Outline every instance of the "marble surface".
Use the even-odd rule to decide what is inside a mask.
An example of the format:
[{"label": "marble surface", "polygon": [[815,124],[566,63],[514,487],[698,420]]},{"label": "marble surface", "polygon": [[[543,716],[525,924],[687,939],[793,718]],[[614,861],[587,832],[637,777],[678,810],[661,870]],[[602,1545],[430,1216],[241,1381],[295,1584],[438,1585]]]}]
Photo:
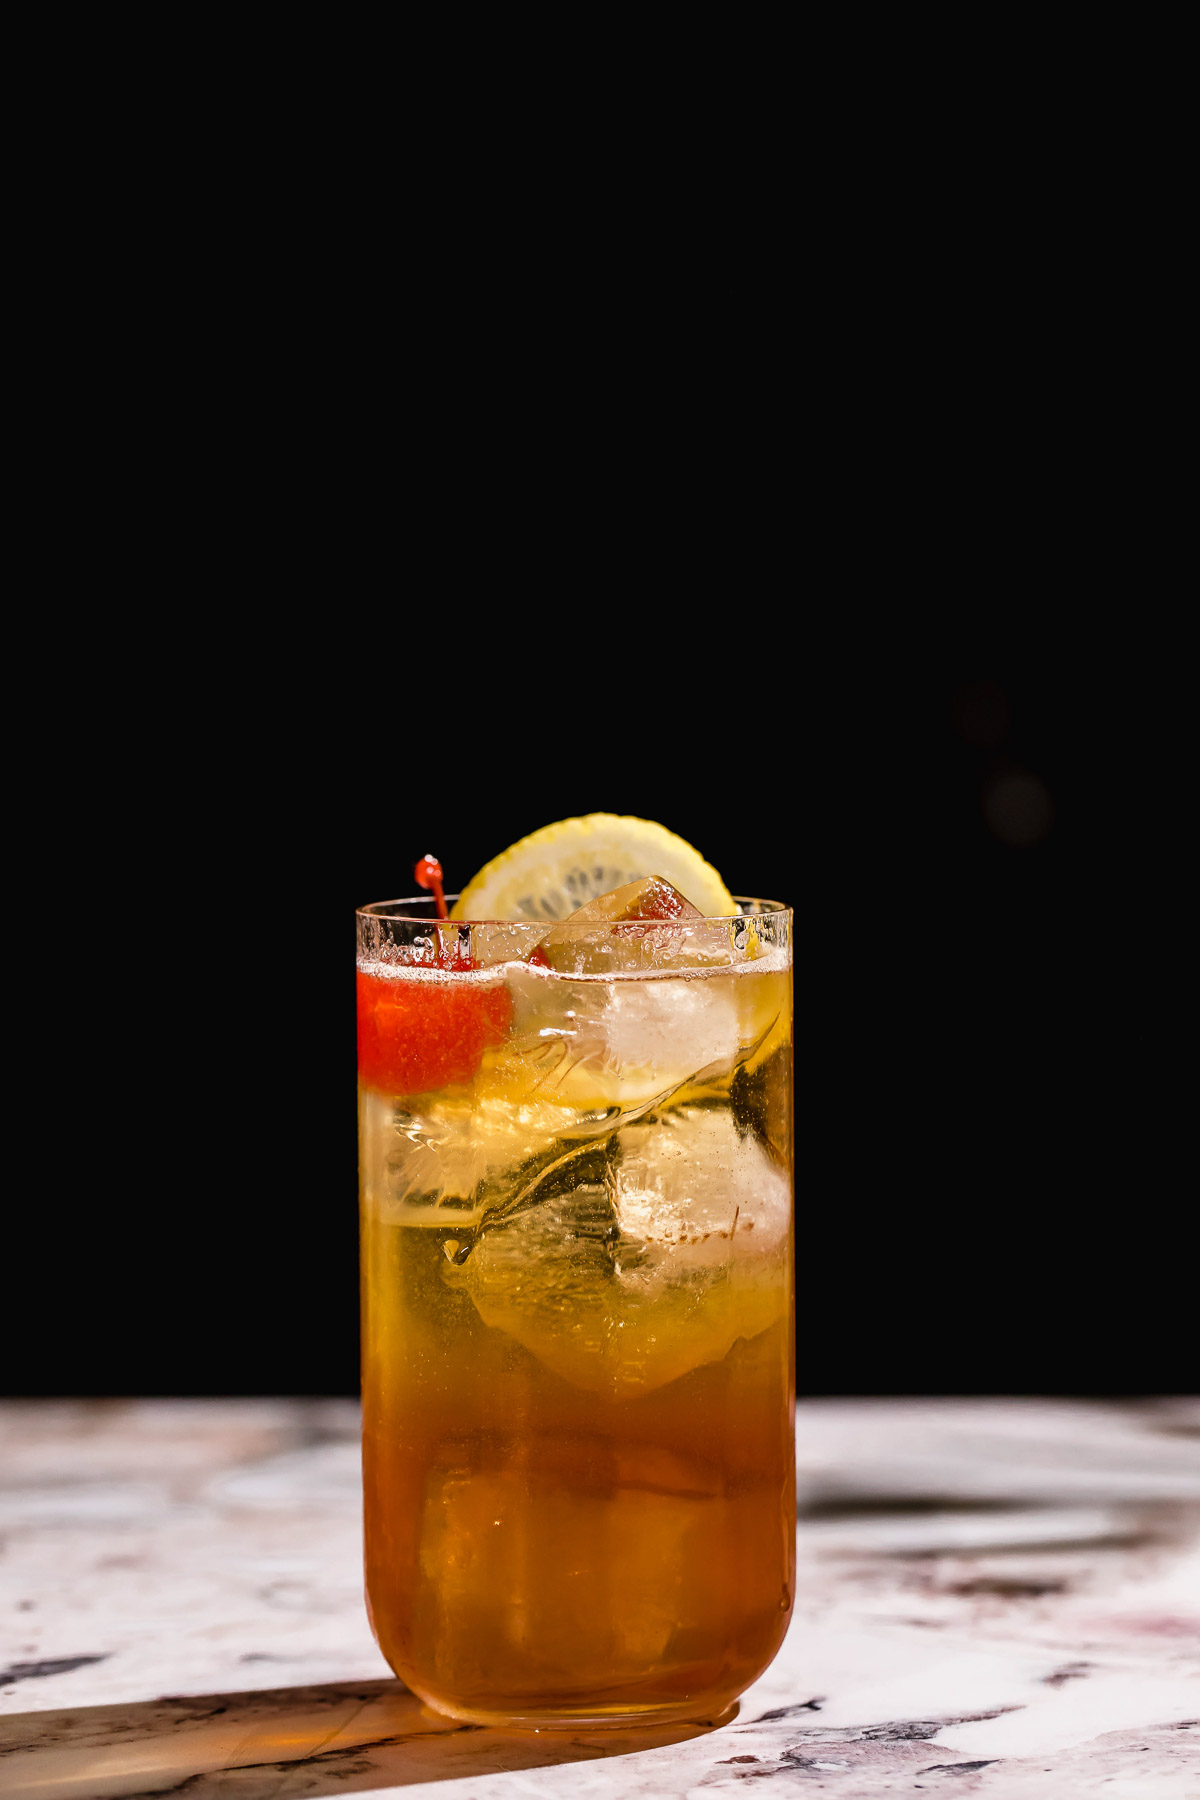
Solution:
[{"label": "marble surface", "polygon": [[277,1401],[18,1403],[0,1405],[0,1794],[11,1800],[82,1800],[172,1794],[195,1800],[290,1800],[403,1791],[408,1800],[605,1800],[626,1794],[648,1800],[772,1800],[773,1796],[981,1795],[992,1800],[1200,1800],[1200,1400],[1130,1404],[932,1401],[804,1403],[798,1413],[801,1514],[797,1612],[783,1652],[730,1718],[644,1733],[527,1734],[462,1727],[429,1713],[389,1675],[369,1633],[361,1598],[357,1413],[350,1403]]}]

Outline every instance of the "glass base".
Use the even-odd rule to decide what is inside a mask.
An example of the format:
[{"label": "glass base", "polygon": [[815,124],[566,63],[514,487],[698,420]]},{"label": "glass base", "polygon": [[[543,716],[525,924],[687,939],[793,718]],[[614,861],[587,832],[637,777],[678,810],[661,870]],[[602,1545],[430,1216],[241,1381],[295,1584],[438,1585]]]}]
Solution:
[{"label": "glass base", "polygon": [[720,1700],[707,1704],[702,1700],[658,1704],[566,1705],[542,1708],[518,1703],[510,1709],[502,1707],[493,1710],[460,1704],[413,1689],[430,1710],[465,1723],[510,1730],[571,1732],[619,1730],[651,1732],[660,1727],[689,1726],[699,1732],[730,1724],[740,1709],[737,1701]]}]

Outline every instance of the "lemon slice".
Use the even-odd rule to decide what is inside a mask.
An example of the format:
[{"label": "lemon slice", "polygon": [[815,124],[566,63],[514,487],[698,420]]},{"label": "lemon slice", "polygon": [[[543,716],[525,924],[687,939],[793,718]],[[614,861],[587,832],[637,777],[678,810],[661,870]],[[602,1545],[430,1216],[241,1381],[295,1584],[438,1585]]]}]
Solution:
[{"label": "lemon slice", "polygon": [[707,917],[732,917],[738,909],[717,871],[684,839],[651,821],[605,813],[594,813],[553,823],[525,837],[485,865],[461,893],[450,917],[463,920],[564,919],[579,907],[628,882],[653,875],[662,876]]}]

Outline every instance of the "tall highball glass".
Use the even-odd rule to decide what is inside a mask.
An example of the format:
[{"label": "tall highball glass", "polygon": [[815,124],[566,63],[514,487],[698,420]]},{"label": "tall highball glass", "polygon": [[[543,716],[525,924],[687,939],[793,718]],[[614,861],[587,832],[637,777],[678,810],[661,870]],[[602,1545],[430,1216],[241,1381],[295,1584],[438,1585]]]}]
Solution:
[{"label": "tall highball glass", "polygon": [[425,898],[367,906],[357,914],[366,1578],[373,1627],[390,1666],[428,1705],[466,1721],[540,1728],[616,1725],[716,1716],[760,1674],[779,1649],[792,1611],[794,1568],[791,911],[771,901],[741,900],[733,918],[564,932],[551,967],[538,947],[545,923],[439,924]]}]

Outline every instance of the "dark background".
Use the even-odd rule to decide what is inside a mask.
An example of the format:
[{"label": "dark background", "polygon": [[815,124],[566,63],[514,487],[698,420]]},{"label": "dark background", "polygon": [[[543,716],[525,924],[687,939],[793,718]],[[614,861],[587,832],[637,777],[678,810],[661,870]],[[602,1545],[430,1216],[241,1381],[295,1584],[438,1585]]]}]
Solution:
[{"label": "dark background", "polygon": [[[657,818],[698,846],[734,889],[796,906],[798,1385],[802,1393],[1191,1391],[1197,1379],[1188,1255],[1173,1233],[1146,1093],[1145,1043],[1132,1022],[1123,711],[1070,666],[984,646],[940,658],[898,641],[892,654],[810,653],[789,610],[762,607],[691,619],[662,615],[630,656],[610,621],[582,651],[556,644],[545,614],[526,628],[520,656],[489,669],[487,644],[468,647],[478,681],[468,701],[453,618],[413,647],[357,645],[353,666],[279,679],[271,705],[243,705],[227,680],[200,747],[167,749],[166,787],[143,782],[144,746],[91,840],[109,907],[86,930],[103,955],[60,963],[43,1053],[52,1073],[38,1172],[9,1225],[4,1387],[13,1394],[352,1393],[358,1384],[351,915],[357,903],[412,893],[411,864],[427,850],[440,856],[453,889],[517,837],[556,818],[599,808]],[[63,942],[81,929],[68,907]]]}]

